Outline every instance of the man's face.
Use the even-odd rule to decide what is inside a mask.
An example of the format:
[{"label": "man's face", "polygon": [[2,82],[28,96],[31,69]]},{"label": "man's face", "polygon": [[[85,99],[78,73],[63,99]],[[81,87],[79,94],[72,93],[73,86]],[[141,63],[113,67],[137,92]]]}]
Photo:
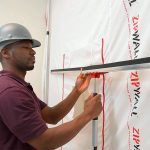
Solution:
[{"label": "man's face", "polygon": [[10,44],[9,50],[10,54],[10,58],[9,63],[11,63],[11,67],[12,66],[20,70],[24,71],[28,71],[33,69],[34,68],[35,58],[35,54],[36,54],[34,50],[32,48],[32,43],[29,41],[19,41],[21,42],[17,42],[11,45]]}]

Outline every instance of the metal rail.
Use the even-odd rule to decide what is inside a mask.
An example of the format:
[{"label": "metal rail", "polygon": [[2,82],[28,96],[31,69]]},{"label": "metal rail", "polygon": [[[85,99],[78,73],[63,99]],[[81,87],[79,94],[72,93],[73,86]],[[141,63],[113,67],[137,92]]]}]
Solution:
[{"label": "metal rail", "polygon": [[96,65],[86,66],[76,67],[72,68],[56,69],[52,69],[51,72],[54,73],[69,72],[80,71],[82,67],[82,71],[90,71],[107,72],[114,72],[118,71],[133,70],[137,70],[146,69],[150,68],[150,57],[144,57],[146,58],[142,58],[131,60],[122,61],[110,63]]}]

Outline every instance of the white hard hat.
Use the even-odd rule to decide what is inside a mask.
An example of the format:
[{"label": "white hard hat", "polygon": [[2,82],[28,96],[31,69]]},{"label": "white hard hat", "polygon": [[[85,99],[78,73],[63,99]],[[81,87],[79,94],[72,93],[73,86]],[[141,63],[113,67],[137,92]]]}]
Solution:
[{"label": "white hard hat", "polygon": [[11,44],[21,40],[31,40],[32,44],[33,49],[35,47],[39,47],[41,44],[38,40],[32,39],[32,37],[29,31],[23,26],[19,24],[15,23],[8,23],[10,24],[6,24],[0,27],[0,50],[1,50],[6,46],[9,44]]}]

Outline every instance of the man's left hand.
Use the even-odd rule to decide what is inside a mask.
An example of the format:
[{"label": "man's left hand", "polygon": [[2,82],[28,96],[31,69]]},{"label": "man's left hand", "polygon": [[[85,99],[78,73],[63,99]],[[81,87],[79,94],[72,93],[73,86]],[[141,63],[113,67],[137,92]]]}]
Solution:
[{"label": "man's left hand", "polygon": [[90,83],[91,78],[90,74],[85,74],[81,73],[77,78],[75,85],[75,87],[80,94],[87,90],[88,87]]}]

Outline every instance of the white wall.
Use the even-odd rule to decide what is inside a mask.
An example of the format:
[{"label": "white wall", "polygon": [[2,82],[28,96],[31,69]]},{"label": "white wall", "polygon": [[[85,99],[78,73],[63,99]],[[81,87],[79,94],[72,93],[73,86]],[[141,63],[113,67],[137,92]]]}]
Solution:
[{"label": "white wall", "polygon": [[[31,83],[33,86],[35,91],[40,98],[42,97],[42,85],[41,87],[42,81],[42,76],[43,56],[44,48],[45,32],[46,28],[45,21],[45,13],[47,0],[32,0],[28,1],[24,0],[0,0],[0,26],[7,23],[12,22],[20,23],[21,24],[27,27],[31,33],[33,38],[38,39],[42,44],[43,45],[39,48],[36,48],[36,60],[35,69],[32,71],[28,72],[26,77],[26,81]],[[1,70],[1,65],[0,68]]]},{"label": "white wall", "polygon": [[[79,67],[97,64],[108,63],[145,57],[150,57],[150,15],[149,11],[150,5],[150,0],[71,0],[51,0],[51,20],[50,29],[51,33],[50,48],[50,68],[66,68]],[[105,79],[102,76],[98,79],[96,79],[96,92],[102,94],[102,98],[103,110],[98,120],[98,150],[150,150],[149,134],[150,132],[150,116],[149,118],[150,110],[149,100],[150,94],[150,77],[149,79],[150,69],[146,69],[144,70],[135,70],[110,72],[104,75]],[[64,97],[69,93],[74,85],[75,76],[74,72],[67,72],[63,74],[52,73],[50,76],[49,93],[49,105],[58,103]],[[65,145],[63,146],[62,150],[91,150],[92,148],[91,132],[92,128],[90,122],[75,138]],[[88,91],[82,95],[69,114],[63,119],[63,123],[67,122],[75,118],[83,109],[83,103],[86,98],[94,89],[94,81],[92,78]],[[91,70],[96,72],[103,70]]]}]

